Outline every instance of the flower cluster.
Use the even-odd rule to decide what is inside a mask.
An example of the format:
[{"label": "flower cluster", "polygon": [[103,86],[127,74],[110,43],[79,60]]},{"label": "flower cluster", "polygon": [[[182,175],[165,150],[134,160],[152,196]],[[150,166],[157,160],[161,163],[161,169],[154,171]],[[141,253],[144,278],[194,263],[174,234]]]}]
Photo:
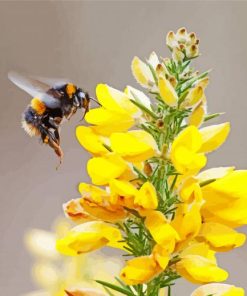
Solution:
[{"label": "flower cluster", "polygon": [[[110,260],[100,252],[94,255],[86,254],[84,256],[70,257],[61,255],[56,249],[56,239],[65,235],[71,227],[71,222],[64,218],[57,218],[54,224],[51,231],[47,231],[40,229],[30,229],[25,235],[25,244],[29,252],[34,257],[34,263],[32,267],[32,276],[33,280],[40,290],[34,291],[24,295],[27,296],[83,296],[105,296],[104,291],[101,286],[91,279],[95,276],[111,282],[114,275],[120,270],[121,262],[115,257]],[[95,270],[94,268],[95,265],[100,265],[101,269]]]},{"label": "flower cluster", "polygon": [[[226,281],[228,273],[217,265],[216,252],[225,252],[241,246],[245,243],[245,235],[236,231],[237,227],[247,224],[247,171],[236,170],[232,167],[224,167],[205,169],[208,154],[221,146],[229,134],[230,126],[228,122],[206,126],[202,125],[221,114],[208,114],[205,90],[209,82],[208,71],[200,73],[191,69],[191,61],[198,56],[198,41],[194,33],[187,33],[186,29],[182,28],[175,33],[171,32],[167,34],[167,44],[172,53],[172,58],[160,58],[153,52],[145,62],[134,56],[131,66],[134,77],[141,86],[145,88],[146,93],[128,85],[123,92],[104,84],[99,84],[96,89],[97,98],[101,106],[88,112],[85,118],[90,125],[77,127],[76,136],[79,142],[92,156],[87,165],[87,171],[93,184],[79,183],[80,197],[70,201],[64,205],[65,215],[78,224],[67,235],[57,241],[57,248],[62,254],[74,256],[108,246],[123,249],[130,258],[120,273],[119,286],[100,281],[104,286],[126,295],[158,295],[162,288],[166,288],[171,296],[171,287],[177,278],[182,277],[195,284],[203,284]],[[193,295],[244,295],[242,289],[224,285],[209,285],[196,290]]]}]

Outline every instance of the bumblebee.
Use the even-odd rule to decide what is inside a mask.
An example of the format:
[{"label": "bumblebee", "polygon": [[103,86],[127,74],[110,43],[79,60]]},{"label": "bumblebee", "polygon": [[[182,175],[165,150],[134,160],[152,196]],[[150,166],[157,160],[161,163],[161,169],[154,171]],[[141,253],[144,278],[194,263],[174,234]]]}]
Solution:
[{"label": "bumblebee", "polygon": [[64,119],[68,120],[75,114],[78,109],[84,109],[83,119],[86,113],[88,112],[90,100],[97,102],[99,104],[96,100],[89,96],[89,94],[69,81],[61,79],[50,79],[37,77],[25,76],[15,72],[9,72],[8,77],[12,82],[32,96],[33,98],[22,115],[22,126],[29,136],[39,136],[42,142],[50,146],[60,159],[60,164],[63,157],[63,152],[60,146],[60,128],[61,124]]}]

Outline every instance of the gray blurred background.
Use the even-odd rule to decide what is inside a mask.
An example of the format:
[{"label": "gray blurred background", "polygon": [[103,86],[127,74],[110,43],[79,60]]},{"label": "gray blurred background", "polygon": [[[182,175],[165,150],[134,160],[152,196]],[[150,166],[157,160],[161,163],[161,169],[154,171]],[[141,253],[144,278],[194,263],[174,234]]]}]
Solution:
[{"label": "gray blurred background", "polygon": [[[80,181],[88,181],[85,166],[88,155],[79,145],[75,139],[74,130],[79,121],[81,114],[77,114],[69,123],[63,126],[62,135],[62,144],[65,154],[64,162],[61,168],[56,172],[57,159],[51,150],[39,144],[37,139],[30,139],[20,127],[21,114],[31,98],[8,81],[7,72],[12,69],[47,77],[68,77],[77,84],[85,88],[93,95],[96,83],[105,82],[121,90],[127,84],[137,86],[131,74],[130,63],[134,55],[144,58],[154,49],[158,55],[166,56],[168,52],[165,46],[165,36],[167,32],[185,26],[191,31],[195,31],[201,40],[200,47],[202,55],[196,64],[201,71],[212,68],[211,83],[207,91],[210,112],[225,111],[222,121],[231,121],[232,127],[229,139],[220,150],[210,155],[209,166],[235,165],[239,168],[247,168],[247,134],[247,99],[246,95],[247,75],[247,2],[225,2],[221,1],[197,2],[150,2],[109,2],[105,1],[93,2],[75,2],[37,1],[29,2],[13,1],[0,3],[0,114],[1,197],[0,218],[1,243],[0,252],[0,279],[1,295],[14,296],[33,290],[33,285],[30,278],[30,270],[31,260],[23,245],[23,236],[26,230],[33,227],[48,229],[56,216],[62,213],[62,203],[77,196],[76,184]],[[247,247],[218,256],[221,266],[231,271],[228,282],[247,288],[246,274],[244,268],[247,262]],[[193,290],[193,286],[181,281],[175,290],[175,295],[188,295]]]}]

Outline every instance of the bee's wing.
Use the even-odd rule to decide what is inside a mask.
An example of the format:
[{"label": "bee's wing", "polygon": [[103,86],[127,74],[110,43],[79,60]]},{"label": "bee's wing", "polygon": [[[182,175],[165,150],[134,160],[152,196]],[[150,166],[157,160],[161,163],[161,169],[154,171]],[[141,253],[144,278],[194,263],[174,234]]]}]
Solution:
[{"label": "bee's wing", "polygon": [[52,108],[57,108],[61,105],[61,101],[60,99],[62,95],[57,91],[50,90],[54,87],[54,86],[40,80],[34,77],[31,77],[23,75],[13,71],[12,71],[8,73],[8,78],[17,86],[25,91],[33,97],[37,97],[44,102],[47,107]]}]

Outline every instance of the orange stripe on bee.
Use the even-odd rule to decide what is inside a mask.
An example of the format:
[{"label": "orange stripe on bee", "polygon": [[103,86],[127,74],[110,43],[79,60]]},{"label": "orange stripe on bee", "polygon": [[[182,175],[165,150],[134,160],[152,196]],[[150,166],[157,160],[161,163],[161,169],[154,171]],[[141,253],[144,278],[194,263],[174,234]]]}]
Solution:
[{"label": "orange stripe on bee", "polygon": [[33,98],[31,101],[31,107],[36,111],[38,115],[42,115],[46,110],[46,106],[45,105],[41,100],[37,98]]},{"label": "orange stripe on bee", "polygon": [[69,82],[66,86],[66,92],[69,98],[72,98],[73,94],[76,92],[76,88],[74,84],[70,83]]}]

